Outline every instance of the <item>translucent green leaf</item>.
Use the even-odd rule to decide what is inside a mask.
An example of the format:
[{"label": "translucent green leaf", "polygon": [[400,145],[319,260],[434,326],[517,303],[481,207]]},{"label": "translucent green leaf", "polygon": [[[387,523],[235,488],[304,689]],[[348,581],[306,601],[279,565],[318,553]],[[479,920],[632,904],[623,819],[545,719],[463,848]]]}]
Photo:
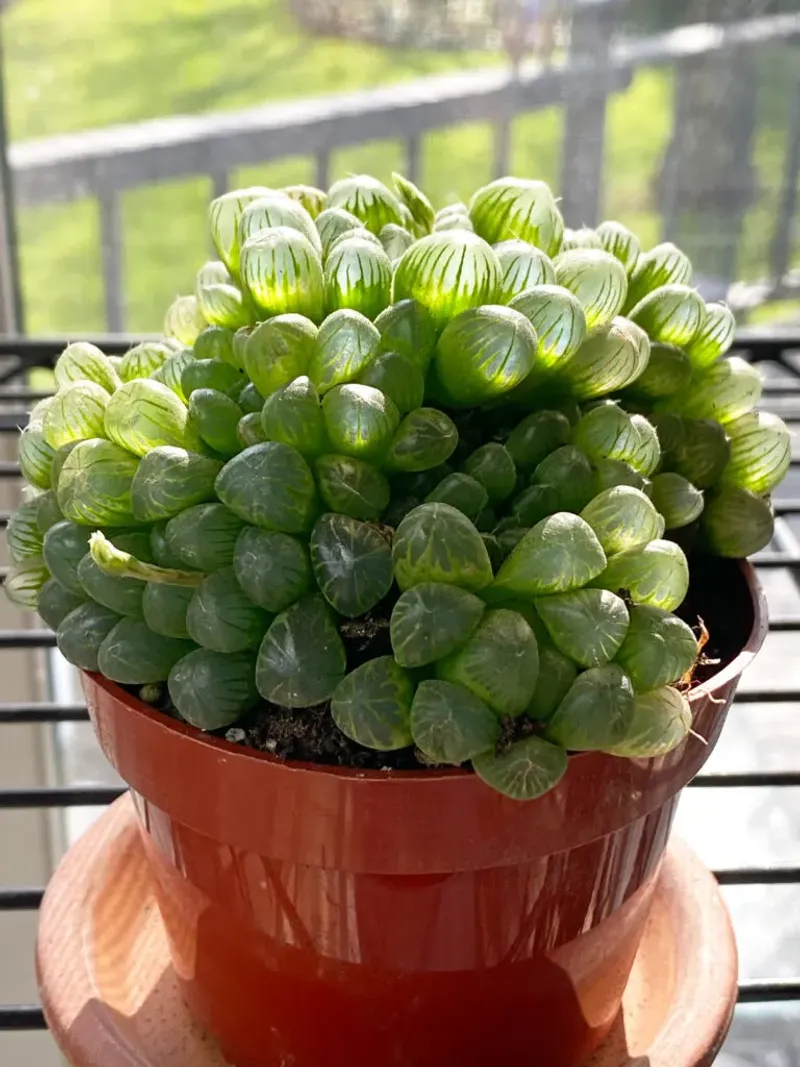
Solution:
[{"label": "translucent green leaf", "polygon": [[435,366],[439,381],[450,398],[459,405],[475,405],[509,392],[529,375],[533,368],[537,345],[537,337],[527,318],[514,309],[498,306],[483,306],[464,311],[448,323],[440,337],[435,356]]},{"label": "translucent green leaf", "polygon": [[581,589],[572,592],[536,599],[536,607],[556,648],[582,667],[602,667],[615,657],[626,636],[629,620],[628,611],[622,599],[606,589]]},{"label": "translucent green leaf", "polygon": [[142,684],[166,681],[171,670],[180,659],[194,649],[192,642],[156,635],[143,621],[127,618],[119,621],[100,644],[98,655],[98,668],[105,677],[122,684]]},{"label": "translucent green leaf", "polygon": [[324,268],[325,304],[327,313],[346,308],[358,311],[370,320],[374,320],[391,303],[392,263],[383,248],[359,237],[347,235],[331,249]]},{"label": "translucent green leaf", "polygon": [[88,597],[122,616],[141,619],[144,617],[142,603],[145,583],[139,579],[112,576],[105,573],[88,552],[78,564],[77,573],[81,586]]},{"label": "translucent green leaf", "polygon": [[461,473],[453,473],[445,477],[426,497],[426,502],[440,502],[448,504],[463,513],[474,524],[488,502],[488,495],[484,487],[477,481],[468,475]]},{"label": "translucent green leaf", "polygon": [[5,577],[4,584],[5,593],[9,600],[21,607],[32,610],[36,609],[40,591],[50,576],[48,569],[42,556],[32,556],[14,564],[8,571]]},{"label": "translucent green leaf", "polygon": [[498,259],[491,247],[477,235],[464,230],[450,230],[433,233],[420,239],[406,251],[395,267],[392,298],[394,302],[411,298],[427,308],[439,328],[466,309],[494,303],[499,294],[502,274]]},{"label": "translucent green leaf", "polygon": [[237,403],[225,394],[213,389],[197,389],[192,394],[189,400],[188,414],[192,428],[206,444],[219,454],[225,456],[234,456],[242,450],[238,434],[238,425],[243,413]]},{"label": "translucent green leaf", "polygon": [[768,546],[774,534],[774,521],[769,503],[761,497],[747,490],[732,486],[726,486],[717,492],[707,495],[702,520],[702,528],[706,544],[714,554],[733,559],[745,558]]},{"label": "translucent green leaf", "polygon": [[243,415],[237,425],[237,438],[242,448],[247,448],[253,445],[263,443],[268,439],[263,428],[261,414],[260,412],[252,412]]},{"label": "translucent green leaf", "polygon": [[399,199],[387,186],[370,175],[360,174],[347,177],[333,183],[329,190],[326,204],[326,208],[338,208],[350,212],[362,222],[372,232],[376,234],[388,223],[402,224],[403,220]]},{"label": "translucent green leaf", "polygon": [[92,527],[106,526],[113,527],[135,525],[131,500],[132,483],[140,461],[126,450],[107,440],[97,439],[78,442],[65,459],[58,480],[57,496],[59,505],[65,518],[73,522]]},{"label": "translucent green leaf", "polygon": [[328,513],[319,519],[313,529],[310,542],[311,560],[316,580],[323,595],[339,614],[352,618],[365,614],[385,597],[393,582],[392,554],[386,539],[375,527],[344,515]]},{"label": "translucent green leaf", "polygon": [[66,589],[57,579],[52,578],[44,582],[39,591],[36,609],[41,618],[51,630],[56,631],[66,616],[86,602],[86,597]]},{"label": "translucent green leaf", "polygon": [[507,304],[517,295],[539,285],[556,284],[556,273],[552,261],[544,252],[525,241],[513,239],[499,243],[494,249],[500,263],[502,274],[501,288],[499,297],[500,303]]},{"label": "translucent green leaf", "polygon": [[535,692],[526,712],[529,717],[542,721],[549,719],[569,691],[578,674],[578,669],[573,660],[566,656],[552,645],[548,636],[547,640],[539,640],[539,671]]},{"label": "translucent green leaf", "polygon": [[301,541],[287,534],[250,527],[245,527],[238,536],[233,559],[234,572],[241,587],[252,601],[274,614],[281,612],[310,591],[313,579],[308,550]]},{"label": "translucent green leaf", "polygon": [[626,308],[630,310],[652,291],[667,285],[688,285],[692,278],[692,266],[688,257],[670,241],[656,246],[640,256],[630,280]]},{"label": "translucent green leaf", "polygon": [[88,550],[89,530],[84,526],[80,526],[71,522],[63,521],[54,525],[45,536],[41,554],[49,571],[60,583],[63,587],[76,594],[83,596],[84,592],[78,573],[78,566]]},{"label": "translucent green leaf", "polygon": [[572,442],[579,449],[595,464],[604,459],[620,460],[630,464],[640,445],[640,439],[629,414],[613,403],[604,403],[592,408],[584,414],[573,431]]},{"label": "translucent green leaf", "polygon": [[258,648],[272,617],[255,603],[243,590],[236,578],[233,567],[225,567],[208,576],[195,591],[186,613],[186,627],[192,640],[203,647],[224,653],[234,653]]},{"label": "translucent green leaf", "polygon": [[437,678],[465,686],[500,716],[517,716],[525,711],[533,698],[539,674],[538,648],[535,636],[525,619],[514,611],[499,608],[487,611],[476,630],[463,646],[436,664]]},{"label": "translucent green leaf", "polygon": [[565,228],[561,249],[561,254],[568,251],[577,250],[603,250],[603,246],[599,236],[596,231],[588,227],[582,227],[578,229]]},{"label": "translucent green leaf", "polygon": [[401,258],[403,254],[414,242],[414,237],[404,227],[389,223],[382,228],[379,235],[380,242],[389,259],[392,266]]},{"label": "translucent green leaf", "polygon": [[564,749],[539,737],[531,736],[512,744],[500,754],[489,750],[472,760],[475,773],[488,785],[513,800],[523,801],[533,800],[545,794],[555,787],[567,771],[567,755]]},{"label": "translucent green leaf", "polygon": [[[502,560],[506,560],[529,531],[529,526],[510,525],[496,531],[495,535],[499,547]],[[512,516],[509,520],[510,523],[516,523],[522,521]]]},{"label": "translucent green leaf", "polygon": [[67,387],[71,383],[88,380],[100,386],[109,394],[114,392],[121,384],[121,380],[107,356],[97,346],[84,342],[77,342],[67,346],[57,360],[54,369],[55,382],[59,389]]},{"label": "translucent green leaf", "polygon": [[734,314],[726,305],[719,303],[705,305],[705,317],[699,329],[684,349],[693,367],[700,369],[708,367],[728,352],[735,338],[736,322]]},{"label": "translucent green leaf", "polygon": [[659,467],[662,457],[659,437],[655,428],[648,419],[641,415],[636,414],[631,416],[631,422],[637,432],[639,443],[636,449],[629,458],[630,464],[644,476],[649,476]]},{"label": "translucent green leaf", "polygon": [[542,284],[520,293],[509,302],[509,307],[518,311],[528,319],[535,330],[538,340],[536,359],[537,366],[545,370],[558,369],[578,351],[586,339],[588,330],[585,313],[577,297],[564,287],[553,284]]},{"label": "translucent green leaf", "polygon": [[448,460],[458,445],[458,431],[454,423],[445,413],[433,408],[422,407],[412,411],[402,419],[391,442],[387,458],[388,466],[395,471],[420,472],[436,468]]},{"label": "translucent green leaf", "polygon": [[222,729],[237,721],[258,703],[258,692],[256,688],[254,658],[253,653],[224,654],[205,649],[197,649],[180,659],[171,669],[168,679],[169,694],[181,715],[190,725],[205,731]]},{"label": "translucent green leaf", "polygon": [[660,538],[664,531],[664,521],[651,500],[640,490],[630,486],[621,485],[603,491],[590,502],[581,512],[581,516],[593,529],[608,557]]},{"label": "translucent green leaf", "polygon": [[409,358],[394,352],[384,352],[363,372],[359,379],[360,383],[378,389],[392,400],[402,416],[422,405],[424,397],[425,381],[421,366]]},{"label": "translucent green leaf", "polygon": [[666,529],[677,529],[688,525],[696,520],[702,514],[704,507],[704,494],[680,475],[673,472],[665,472],[654,477],[652,483],[652,500],[658,512],[663,516]]},{"label": "translucent green leaf", "polygon": [[380,343],[380,335],[376,326],[357,310],[341,309],[330,314],[321,326],[311,353],[308,368],[308,375],[322,396],[335,386],[356,381],[377,357]]},{"label": "translucent green leaf", "polygon": [[187,425],[188,413],[185,404],[165,385],[153,380],[137,379],[122,385],[109,401],[105,411],[105,434],[116,444],[137,456],[143,456],[154,448],[165,445],[185,447],[187,443]]},{"label": "translucent green leaf", "polygon": [[524,536],[503,565],[494,583],[495,590],[526,598],[571,591],[586,585],[604,571],[606,558],[601,545],[590,526],[575,514],[557,513],[539,523]]},{"label": "translucent green leaf", "polygon": [[591,334],[574,355],[560,365],[559,372],[573,396],[581,400],[605,396],[623,388],[636,378],[640,365],[639,349],[631,332],[616,320],[610,327],[601,329]]},{"label": "translucent green leaf", "polygon": [[516,484],[517,472],[514,460],[509,449],[496,442],[488,442],[471,453],[463,463],[462,470],[482,485],[486,491],[490,502],[496,504],[503,503],[513,492]]},{"label": "translucent green leaf", "polygon": [[655,400],[671,397],[686,387],[692,375],[692,365],[683,351],[674,345],[652,344],[648,364],[642,375],[638,376],[632,388],[636,396]]},{"label": "translucent green leaf", "polygon": [[142,597],[142,608],[144,620],[152,631],[167,637],[189,639],[186,621],[188,606],[194,595],[194,588],[153,582],[147,582]]},{"label": "translucent green leaf", "polygon": [[197,300],[205,320],[213,325],[234,330],[255,321],[256,312],[249,294],[244,292],[237,284],[231,282],[197,286],[196,293]]},{"label": "translucent green leaf", "polygon": [[247,414],[255,413],[260,414],[263,409],[265,398],[261,394],[253,383],[249,383],[240,391],[237,401],[241,409]]},{"label": "translucent green leaf", "polygon": [[209,214],[211,237],[220,259],[228,270],[236,276],[239,271],[240,246],[239,241],[239,218],[248,204],[270,193],[269,189],[259,186],[230,191],[214,199],[209,206]]},{"label": "translucent green leaf", "polygon": [[311,216],[304,206],[281,193],[275,192],[252,201],[243,209],[238,222],[238,237],[240,248],[251,237],[266,229],[277,227],[286,227],[297,230],[307,239],[321,256],[322,246],[318,231]]},{"label": "translucent green leaf", "polygon": [[777,487],[787,474],[791,460],[791,436],[785,423],[777,416],[767,413],[750,413],[728,423],[726,427],[730,440],[731,457],[723,476],[724,483],[751,491],[759,495],[767,494]]},{"label": "translucent green leaf", "polygon": [[600,224],[597,228],[596,233],[603,248],[618,259],[624,266],[628,275],[632,274],[640,258],[641,246],[637,236],[620,223],[609,219]]},{"label": "translucent green leaf", "polygon": [[183,389],[183,372],[187,365],[195,361],[195,356],[191,349],[185,348],[171,355],[152,376],[152,380],[163,384],[175,394],[181,401],[186,402],[186,396]]},{"label": "translucent green leaf", "polygon": [[301,183],[285,186],[282,191],[288,197],[302,205],[313,219],[317,218],[325,204],[328,194],[321,189]]},{"label": "translucent green leaf", "polygon": [[314,468],[320,495],[326,507],[333,511],[366,521],[377,521],[389,505],[390,497],[390,487],[384,476],[372,465],[354,457],[329,454],[319,457]]},{"label": "translucent green leaf", "polygon": [[[210,572],[230,565],[233,559],[236,540],[244,525],[243,520],[229,508],[219,503],[200,504],[187,509],[168,521],[165,530],[166,547],[171,556],[183,565],[202,571]],[[165,565],[156,557],[156,562]]]},{"label": "translucent green leaf", "polygon": [[626,758],[654,758],[663,756],[675,749],[685,740],[691,730],[692,714],[688,701],[678,690],[666,686],[650,692],[639,694],[635,699],[633,719],[623,740],[608,750],[611,754]]},{"label": "translucent green leaf", "polygon": [[380,347],[382,351],[398,353],[415,362],[425,371],[436,347],[437,333],[434,321],[430,313],[422,304],[410,299],[398,301],[381,313],[375,321],[375,325],[380,334]]},{"label": "translucent green leaf", "polygon": [[160,342],[144,342],[131,348],[123,358],[119,366],[119,376],[125,383],[150,377],[159,370],[174,351],[168,344]]},{"label": "translucent green leaf", "polygon": [[564,224],[555,199],[548,185],[544,182],[504,176],[477,190],[469,203],[469,213],[477,233],[491,244],[514,238],[526,241],[553,257],[561,249],[564,231]]},{"label": "translucent green leaf", "polygon": [[502,562],[505,557],[498,540],[493,534],[481,531],[481,537],[488,554],[493,571],[498,570]]},{"label": "translucent green leaf", "polygon": [[458,765],[494,748],[500,736],[500,724],[494,713],[473,693],[463,686],[440,680],[425,680],[418,685],[411,707],[410,728],[415,745],[429,758],[438,763]]},{"label": "translucent green leaf", "polygon": [[222,361],[238,371],[244,370],[237,356],[234,344],[234,333],[233,329],[217,326],[207,326],[197,337],[194,342],[194,354],[197,361],[210,360]]},{"label": "translucent green leaf", "polygon": [[390,656],[382,656],[363,664],[347,675],[338,685],[331,701],[331,709],[334,720],[341,731],[349,738],[366,747],[381,751],[390,751],[405,748],[412,743],[409,721],[414,685],[409,675],[400,668]]},{"label": "translucent green leaf", "polygon": [[261,423],[265,439],[291,445],[307,458],[312,458],[325,451],[328,444],[318,392],[308,377],[302,376],[273,393],[265,402],[261,414]]},{"label": "translucent green leaf", "polygon": [[669,409],[688,419],[714,419],[722,423],[728,423],[750,412],[760,402],[763,386],[759,369],[741,358],[734,356],[719,361],[704,371],[695,373],[686,389],[677,394],[668,401]]},{"label": "translucent green leaf", "polygon": [[593,490],[593,474],[590,462],[583,452],[569,445],[558,449],[539,463],[532,476],[532,483],[553,487],[556,495],[557,510],[580,512],[592,498]]},{"label": "translucent green leaf", "polygon": [[689,344],[702,326],[705,316],[705,303],[696,291],[684,285],[668,285],[652,291],[637,304],[629,313],[632,320],[646,331],[651,340],[680,347]]},{"label": "translucent green leaf", "polygon": [[556,283],[572,292],[578,299],[585,313],[587,325],[590,330],[609,324],[622,309],[627,293],[628,283],[626,269],[614,256],[605,251],[588,248],[577,248],[562,252],[555,260]]},{"label": "translucent green leaf", "polygon": [[6,540],[10,556],[13,562],[18,563],[27,558],[38,556],[42,554],[43,535],[38,523],[38,518],[40,503],[40,498],[36,498],[19,505],[9,518],[6,529]]},{"label": "translucent green leaf", "polygon": [[131,486],[132,509],[136,519],[145,522],[152,522],[173,517],[188,507],[215,499],[214,482],[222,466],[220,462],[182,449],[168,446],[161,446],[153,449],[141,459]]},{"label": "translucent green leaf", "polygon": [[431,582],[416,585],[402,593],[393,610],[390,622],[390,635],[395,658],[400,666],[409,668],[422,667],[446,656],[467,640],[476,628],[483,614],[485,605],[477,596],[457,586]]},{"label": "translucent green leaf", "polygon": [[633,605],[630,610],[630,625],[625,639],[615,658],[629,676],[636,692],[646,692],[678,681],[693,668],[699,652],[697,641],[690,627],[676,616],[660,608],[643,605]]},{"label": "translucent green leaf", "polygon": [[234,368],[230,364],[219,359],[202,359],[198,357],[193,360],[187,362],[182,373],[182,389],[184,396],[187,400],[196,389],[213,389],[228,395],[233,399],[237,398],[246,380],[241,372]]},{"label": "translucent green leaf", "polygon": [[277,316],[258,325],[246,339],[243,350],[243,360],[246,373],[263,397],[267,397],[275,391],[307,373],[317,336],[317,329],[311,320],[300,315],[289,314]]},{"label": "translucent green leaf", "polygon": [[314,481],[308,465],[299,452],[290,446],[279,442],[268,442],[246,449],[226,464],[217,478],[216,489],[219,499],[243,520],[257,526],[292,533],[308,531],[313,523],[317,507],[317,497]]},{"label": "translucent green leaf", "polygon": [[398,526],[393,540],[392,551],[395,577],[400,588],[406,590],[422,583],[440,583],[458,585],[477,592],[491,584],[493,577],[491,564],[484,544],[475,526],[457,509],[445,503],[426,503],[412,510]]},{"label": "translucent green leaf", "polygon": [[274,703],[288,708],[313,706],[331,697],[344,676],[346,668],[345,650],[324,600],[318,596],[303,598],[276,617],[266,634],[259,650],[256,668],[256,683],[261,696]]},{"label": "translucent green leaf", "polygon": [[313,244],[300,232],[289,227],[280,226],[262,231],[248,239],[241,249],[240,264],[242,283],[261,313],[268,317],[291,313],[302,315],[318,323],[324,316],[324,284],[321,260]]},{"label": "translucent green leaf", "polygon": [[564,414],[558,411],[543,410],[533,413],[522,420],[510,434],[506,446],[516,466],[523,470],[531,470],[557,449],[570,443],[572,431],[569,421]]},{"label": "translucent green leaf", "polygon": [[326,208],[315,218],[315,225],[319,233],[323,250],[323,257],[326,257],[332,245],[340,235],[358,230],[362,227],[362,221],[350,212],[336,208]]},{"label": "translucent green leaf", "polygon": [[364,459],[379,459],[386,454],[400,421],[399,413],[391,400],[378,390],[368,386],[353,384],[346,384],[336,387],[324,396],[322,403],[322,415],[328,439],[336,452]]},{"label": "translucent green leaf", "polygon": [[201,288],[221,284],[232,284],[234,279],[225,263],[220,260],[212,260],[204,263],[202,267],[197,272],[195,280],[195,296]]},{"label": "translucent green leaf", "polygon": [[101,386],[91,381],[81,380],[60,389],[45,413],[42,432],[46,443],[54,450],[68,443],[105,436],[104,423],[105,414],[111,397]]},{"label": "translucent green leaf", "polygon": [[511,513],[508,522],[527,529],[560,510],[559,492],[549,485],[534,484],[529,486],[513,499]]},{"label": "translucent green leaf", "polygon": [[669,611],[675,610],[685,599],[689,583],[689,573],[687,560],[681,548],[671,541],[656,540],[617,554],[609,559],[607,568],[593,583],[596,587],[617,591],[624,590],[635,603],[659,607]]},{"label": "translucent green leaf", "polygon": [[604,751],[621,742],[625,737],[635,715],[635,698],[630,679],[617,664],[588,669],[578,676],[547,725],[547,738],[570,751]]},{"label": "translucent green leaf", "polygon": [[645,491],[647,486],[647,480],[629,464],[618,460],[608,460],[604,459],[596,462],[594,466],[594,497],[608,489],[618,486],[627,485]]},{"label": "translucent green leaf", "polygon": [[195,295],[178,296],[169,307],[166,313],[164,321],[164,333],[167,338],[175,339],[183,345],[193,345],[198,335],[206,328],[207,323]]},{"label": "translucent green leaf", "polygon": [[69,663],[83,670],[99,671],[98,655],[103,642],[121,620],[120,616],[99,604],[90,601],[80,605],[63,618],[56,632],[57,645],[60,652]]},{"label": "translucent green leaf", "polygon": [[683,441],[677,453],[671,456],[670,462],[676,472],[680,474],[699,489],[706,489],[716,484],[721,478],[730,458],[730,443],[724,428],[716,420],[710,419],[698,420],[683,420]]},{"label": "translucent green leaf", "polygon": [[412,220],[423,233],[428,233],[432,229],[435,219],[434,210],[426,194],[407,178],[397,173],[393,173],[392,178],[397,194],[410,212]]}]

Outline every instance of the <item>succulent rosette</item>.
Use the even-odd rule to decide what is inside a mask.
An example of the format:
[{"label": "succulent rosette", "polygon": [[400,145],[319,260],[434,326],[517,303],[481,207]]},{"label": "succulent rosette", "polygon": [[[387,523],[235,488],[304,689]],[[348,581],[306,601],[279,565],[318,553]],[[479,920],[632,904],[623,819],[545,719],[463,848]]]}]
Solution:
[{"label": "succulent rosette", "polygon": [[359,766],[465,766],[489,786],[519,801],[538,798],[562,779],[571,752],[600,751],[622,758],[658,758],[683,743],[693,723],[687,693],[700,650],[694,630],[676,614],[688,593],[689,567],[683,547],[737,559],[768,546],[774,530],[770,498],[791,463],[791,436],[779,417],[758,410],[763,385],[754,366],[729,355],[735,320],[725,304],[707,304],[692,286],[692,262],[672,243],[645,250],[634,233],[612,219],[594,229],[565,229],[556,198],[545,182],[505,177],[478,190],[469,202],[437,207],[408,178],[354,175],[321,190],[305,186],[235,190],[212,202],[209,227],[218,258],[199,267],[194,293],[174,300],[164,319],[164,339],[136,345],[120,360],[83,341],[68,346],[55,365],[55,394],[35,406],[19,441],[20,469],[32,491],[9,520],[7,596],[39,612],[69,662],[154,698],[197,730],[215,731],[321,706],[337,745]]}]

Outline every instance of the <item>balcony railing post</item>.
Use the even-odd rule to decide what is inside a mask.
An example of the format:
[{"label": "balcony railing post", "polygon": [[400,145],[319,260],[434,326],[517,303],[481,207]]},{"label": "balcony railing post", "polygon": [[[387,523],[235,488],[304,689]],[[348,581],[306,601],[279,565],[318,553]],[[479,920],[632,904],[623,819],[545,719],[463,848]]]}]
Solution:
[{"label": "balcony railing post", "polygon": [[112,192],[102,192],[99,197],[100,213],[100,230],[104,286],[104,295],[106,326],[113,333],[123,332],[124,326],[122,249],[123,245],[121,206],[118,195]]}]

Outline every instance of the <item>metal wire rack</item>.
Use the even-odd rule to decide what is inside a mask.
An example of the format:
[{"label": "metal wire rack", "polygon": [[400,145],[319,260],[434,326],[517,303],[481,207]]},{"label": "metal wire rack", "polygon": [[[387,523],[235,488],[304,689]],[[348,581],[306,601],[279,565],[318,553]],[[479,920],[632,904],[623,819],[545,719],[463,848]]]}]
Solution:
[{"label": "metal wire rack", "polygon": [[[51,367],[67,341],[61,338],[43,339],[5,339],[0,339],[0,434],[13,434],[26,423],[28,407],[44,395],[28,386],[30,370]],[[793,336],[749,335],[738,339],[736,353],[760,364],[765,372],[765,404],[791,422],[800,423],[800,334]],[[0,810],[40,808],[57,809],[110,804],[122,793],[120,789],[105,786],[4,788],[0,781]],[[784,495],[775,500],[775,511],[780,520],[772,547],[755,559],[759,569],[786,569],[800,589],[800,541],[792,534],[789,523],[800,520],[800,499]],[[47,701],[35,703],[0,703],[0,724],[37,724],[47,726],[88,720],[87,712],[82,705]],[[800,770],[741,773],[708,773],[698,776],[691,788],[700,789],[800,787]],[[800,1001],[800,958],[794,977],[742,982],[739,988],[739,1004]],[[716,872],[720,885],[800,885],[800,866],[735,868]],[[0,1005],[0,1031],[44,1030],[46,1024],[40,1006],[31,1004]],[[38,910],[44,887],[0,887],[0,913]],[[0,632],[0,653],[12,649],[41,649],[55,647],[54,635],[41,629]],[[800,688],[775,690],[749,690],[738,695],[735,706],[757,703],[800,703]],[[800,653],[800,615],[784,615],[771,618],[770,631],[798,633],[797,644]],[[116,336],[93,339],[108,354],[122,354],[134,340]],[[0,479],[19,479],[19,469],[14,461],[1,461]],[[793,479],[800,481],[800,458],[794,457],[789,482],[790,489]],[[9,514],[0,514],[0,528],[6,525]]]}]

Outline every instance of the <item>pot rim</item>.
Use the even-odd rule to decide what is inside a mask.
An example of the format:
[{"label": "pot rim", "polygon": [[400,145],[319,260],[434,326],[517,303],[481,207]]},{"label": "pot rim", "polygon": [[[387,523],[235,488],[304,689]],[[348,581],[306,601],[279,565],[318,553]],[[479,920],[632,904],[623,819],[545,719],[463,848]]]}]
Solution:
[{"label": "pot rim", "polygon": [[[84,672],[99,686],[128,705],[131,710],[155,719],[165,727],[184,735],[194,741],[238,758],[248,758],[302,772],[306,772],[373,783],[405,781],[434,782],[446,779],[473,778],[473,772],[461,767],[409,770],[386,769],[382,770],[363,769],[347,766],[335,766],[308,761],[290,760],[213,736],[161,712],[142,701],[114,682],[95,672]],[[708,681],[692,689],[688,696],[690,706],[705,700],[715,701],[719,692],[739,678],[759,652],[767,635],[769,622],[766,598],[753,564],[748,560],[737,560],[737,564],[746,584],[753,608],[753,623],[747,640],[738,654]],[[569,764],[597,757],[595,752],[580,752],[569,754]]]}]

